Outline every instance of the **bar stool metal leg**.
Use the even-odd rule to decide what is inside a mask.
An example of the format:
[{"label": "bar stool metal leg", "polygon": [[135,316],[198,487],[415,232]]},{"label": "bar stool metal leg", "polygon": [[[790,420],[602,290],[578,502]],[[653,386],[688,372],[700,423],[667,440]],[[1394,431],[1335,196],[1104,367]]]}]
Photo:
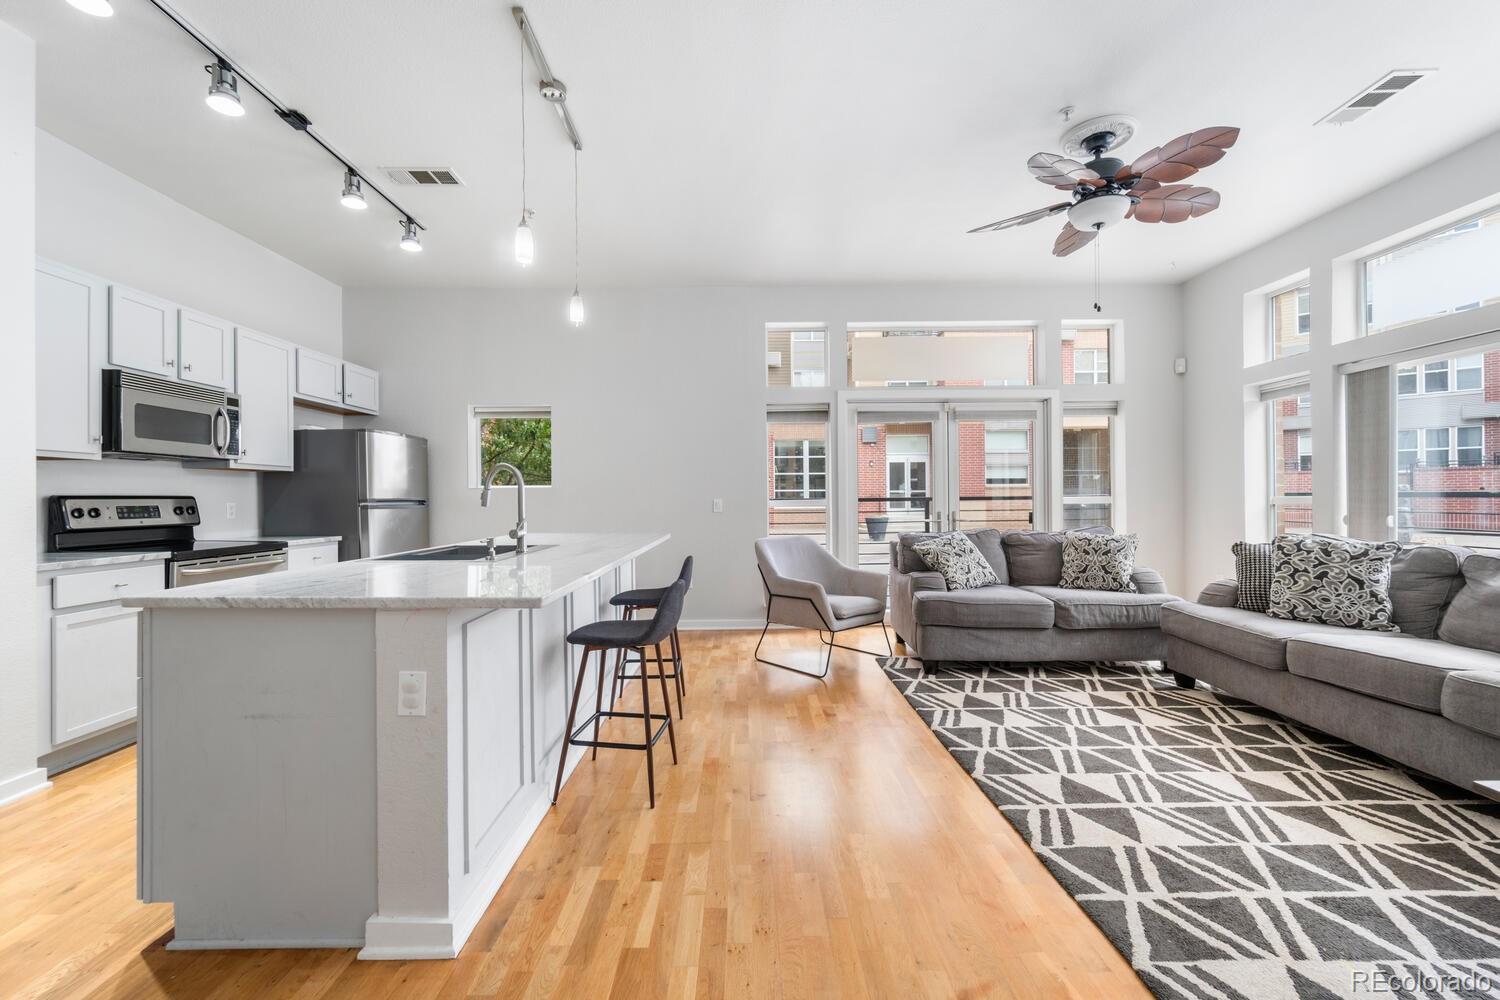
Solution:
[{"label": "bar stool metal leg", "polygon": [[[665,705],[667,728],[672,754],[673,765],[678,764],[677,751],[675,743],[675,732],[672,720],[672,703],[665,673],[661,665],[661,646],[658,642],[656,649],[658,660],[658,668],[657,679],[659,680]],[[649,684],[649,679],[643,677],[643,687]],[[679,717],[681,717],[681,710],[679,701]]]},{"label": "bar stool metal leg", "polygon": [[670,638],[670,643],[673,656],[676,684],[678,692],[679,702],[685,697],[685,676],[681,651],[679,630],[673,629]]},{"label": "bar stool metal leg", "polygon": [[[654,760],[651,727],[651,716],[649,700],[649,683],[643,681],[642,687],[644,743],[647,762],[648,782],[648,796],[650,808],[654,808]],[[641,658],[643,674],[645,659],[645,647],[639,647],[638,651]],[[669,727],[670,725],[670,705],[666,712]]]},{"label": "bar stool metal leg", "polygon": [[[594,745],[591,752],[591,759],[597,759],[600,719],[603,709],[602,698],[607,670],[607,652],[600,648],[596,696],[596,709],[594,721],[593,737]],[[584,659],[585,667],[587,662],[586,655]]]},{"label": "bar stool metal leg", "polygon": [[[582,665],[579,669],[560,752],[560,757],[552,801],[555,806],[559,795],[569,749],[572,744],[570,738],[586,672]],[[584,664],[594,647],[585,647],[582,660]],[[649,735],[649,719],[647,725]]]}]

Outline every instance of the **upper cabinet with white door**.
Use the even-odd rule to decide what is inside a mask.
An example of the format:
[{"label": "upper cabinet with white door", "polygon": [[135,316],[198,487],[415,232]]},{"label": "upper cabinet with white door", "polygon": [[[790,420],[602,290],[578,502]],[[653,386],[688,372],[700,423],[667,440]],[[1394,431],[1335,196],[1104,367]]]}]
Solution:
[{"label": "upper cabinet with white door", "polygon": [[379,376],[377,372],[348,362],[342,362],[343,400],[345,408],[361,412],[372,413],[379,413]]},{"label": "upper cabinet with white door", "polygon": [[236,390],[241,400],[241,457],[234,463],[237,468],[291,471],[293,467],[293,403],[295,357],[297,350],[294,345],[240,326],[235,333]]},{"label": "upper cabinet with white door", "polygon": [[234,390],[234,327],[230,322],[188,309],[178,309],[178,375],[181,380],[228,390]]},{"label": "upper cabinet with white door", "polygon": [[119,285],[111,285],[109,291],[109,338],[108,361],[111,365],[128,368],[171,379],[177,378],[178,307],[169,301]]},{"label": "upper cabinet with white door", "polygon": [[298,347],[296,354],[296,395],[299,401],[321,408],[344,412],[379,414],[379,376],[377,372],[310,349]]},{"label": "upper cabinet with white door", "polygon": [[47,457],[95,459],[101,458],[101,379],[99,374],[106,351],[108,320],[108,282],[51,262],[38,260],[35,272],[36,306],[37,455]]}]

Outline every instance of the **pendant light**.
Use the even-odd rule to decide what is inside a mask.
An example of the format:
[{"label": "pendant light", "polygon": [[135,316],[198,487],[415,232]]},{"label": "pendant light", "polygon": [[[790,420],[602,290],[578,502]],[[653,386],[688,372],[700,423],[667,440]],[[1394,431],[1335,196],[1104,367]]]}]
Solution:
[{"label": "pendant light", "polygon": [[526,189],[526,130],[525,126],[526,68],[524,38],[520,53],[521,76],[520,99],[520,132],[522,209],[514,240],[514,251],[516,263],[523,268],[528,267],[533,263],[535,256],[535,246],[533,233],[528,220],[534,215],[527,206]]},{"label": "pendant light", "polygon": [[403,220],[403,234],[399,244],[400,249],[414,253],[423,251],[418,232],[418,227],[415,221],[409,216]]},{"label": "pendant light", "polygon": [[584,324],[586,317],[584,302],[579,290],[579,260],[580,254],[579,231],[579,149],[574,146],[574,186],[575,190],[574,209],[575,235],[575,285],[568,306],[568,318],[576,328]]},{"label": "pendant light", "polygon": [[238,92],[238,78],[231,68],[223,61],[205,66],[205,70],[210,73],[212,82],[205,99],[208,106],[217,112],[229,117],[242,117],[245,113]]},{"label": "pendant light", "polygon": [[346,169],[344,185],[340,201],[344,207],[355,210],[365,210],[368,206],[363,193],[361,178],[351,169]]}]

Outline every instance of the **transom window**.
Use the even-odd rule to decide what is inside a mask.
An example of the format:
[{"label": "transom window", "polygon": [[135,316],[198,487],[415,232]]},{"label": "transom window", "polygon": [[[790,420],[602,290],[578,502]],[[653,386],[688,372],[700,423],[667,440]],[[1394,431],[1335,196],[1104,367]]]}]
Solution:
[{"label": "transom window", "polygon": [[1404,396],[1453,392],[1467,392],[1483,390],[1484,384],[1484,354],[1475,354],[1408,365],[1398,366],[1396,370],[1397,395]]},{"label": "transom window", "polygon": [[773,325],[766,328],[767,387],[825,387],[827,383],[827,354],[826,331],[821,328],[796,329]]},{"label": "transom window", "polygon": [[1310,287],[1304,284],[1268,296],[1269,328],[1272,359],[1304,353],[1309,349],[1310,324]]},{"label": "transom window", "polygon": [[1106,327],[1069,330],[1063,331],[1063,384],[1107,384],[1111,381],[1110,370],[1110,329]]},{"label": "transom window", "polygon": [[1363,261],[1364,333],[1382,332],[1441,315],[1463,311],[1500,301],[1500,270],[1494,263],[1500,256],[1500,210],[1492,210],[1485,215],[1439,231]]},{"label": "transom window", "polygon": [[923,328],[857,329],[848,332],[848,382],[851,387],[1030,385],[1034,380],[1034,330],[1030,327],[997,327],[989,328]]}]

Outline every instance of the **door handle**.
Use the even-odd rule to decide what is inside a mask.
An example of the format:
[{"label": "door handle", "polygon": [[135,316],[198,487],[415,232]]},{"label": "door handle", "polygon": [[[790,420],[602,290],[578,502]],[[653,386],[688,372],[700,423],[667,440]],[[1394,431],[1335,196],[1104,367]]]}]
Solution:
[{"label": "door handle", "polygon": [[177,574],[184,576],[190,576],[220,573],[229,571],[279,565],[286,562],[286,555],[279,555],[268,559],[236,563],[232,562],[203,567],[178,567]]},{"label": "door handle", "polygon": [[[229,417],[226,407],[220,406],[215,411],[213,421],[213,445],[217,453],[222,455],[226,452],[229,442]],[[224,430],[223,442],[221,444],[219,430],[221,418],[223,422]]]}]

